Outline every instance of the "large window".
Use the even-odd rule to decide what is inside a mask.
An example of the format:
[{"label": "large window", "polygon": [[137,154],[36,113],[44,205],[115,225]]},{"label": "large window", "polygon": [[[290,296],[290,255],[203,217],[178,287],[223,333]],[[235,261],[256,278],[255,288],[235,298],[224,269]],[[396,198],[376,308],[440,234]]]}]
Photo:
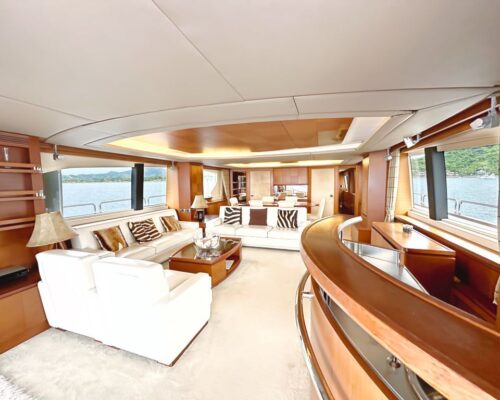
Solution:
[{"label": "large window", "polygon": [[166,204],[166,192],[167,184],[166,179],[167,171],[166,167],[144,167],[144,206],[149,206],[162,205]]},{"label": "large window", "polygon": [[[62,192],[61,198],[63,215],[67,217],[73,217],[131,210],[131,187],[132,167],[100,167],[98,168],[70,168],[61,170]],[[166,205],[166,167],[144,167],[144,207]]]},{"label": "large window", "polygon": [[[477,227],[497,227],[499,182],[498,181],[499,157],[499,145],[484,145],[475,147],[442,149],[444,153],[444,165],[446,177],[446,184],[448,211],[448,220],[476,226]],[[429,208],[429,199],[427,191],[427,174],[431,173],[425,169],[425,157],[423,153],[409,154],[413,209],[422,212],[427,212]],[[436,190],[440,190],[439,186]]]},{"label": "large window", "polygon": [[412,199],[413,207],[418,208],[428,208],[427,176],[426,173],[425,161],[425,157],[423,153],[419,153],[417,154],[413,154],[409,156],[411,178],[412,188]]},{"label": "large window", "polygon": [[448,213],[453,216],[496,226],[497,222],[498,196],[499,191],[498,180],[499,146],[495,145],[445,151],[446,179],[448,198]]},{"label": "large window", "polygon": [[219,170],[204,168],[203,171],[203,194],[206,199],[217,200],[222,200],[224,196],[223,194],[222,177],[221,171]]},{"label": "large window", "polygon": [[90,215],[100,213],[122,211],[131,209],[131,167],[104,167],[100,168],[74,168],[64,169],[61,171],[62,187],[62,200],[63,216],[70,217]]}]

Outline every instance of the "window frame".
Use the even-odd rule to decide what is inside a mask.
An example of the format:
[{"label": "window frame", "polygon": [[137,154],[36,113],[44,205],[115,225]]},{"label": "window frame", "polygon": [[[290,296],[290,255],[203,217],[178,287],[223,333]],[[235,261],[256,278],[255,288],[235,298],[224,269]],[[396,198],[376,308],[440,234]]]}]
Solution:
[{"label": "window frame", "polygon": [[[207,167],[203,167],[202,175],[203,187],[203,195],[205,199],[210,199],[210,202],[217,202],[224,201],[225,199],[225,195],[222,180],[222,170],[220,169]],[[205,172],[215,173],[217,175],[217,179],[216,184],[216,186],[220,180],[221,184],[220,196],[216,198],[217,197],[206,196],[205,193]]]},{"label": "window frame", "polygon": [[[450,230],[456,234],[458,233],[472,241],[476,241],[481,244],[489,247],[489,242],[493,240],[496,245],[498,238],[498,227],[485,221],[455,215],[448,210],[448,214],[446,218],[439,220],[432,219],[429,214],[429,208],[423,207],[414,203],[414,193],[411,163],[411,155],[424,153],[424,161],[425,157],[424,149],[420,148],[413,151],[408,151],[408,169],[410,185],[410,192],[411,206],[408,215],[422,220],[445,230]],[[488,145],[484,143],[475,144],[468,141],[462,146],[454,146],[452,150],[458,150],[467,148],[482,147]],[[437,145],[439,151],[447,152],[447,149]],[[478,240],[474,240],[474,235],[478,235]],[[428,173],[426,168],[426,174]]]}]

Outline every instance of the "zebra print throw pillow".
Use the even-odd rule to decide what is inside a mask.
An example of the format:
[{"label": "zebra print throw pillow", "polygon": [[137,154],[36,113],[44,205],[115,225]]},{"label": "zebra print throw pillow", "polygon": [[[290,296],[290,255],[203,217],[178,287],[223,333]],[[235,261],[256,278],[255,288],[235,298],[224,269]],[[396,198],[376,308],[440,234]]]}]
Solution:
[{"label": "zebra print throw pillow", "polygon": [[290,210],[278,209],[278,214],[277,227],[280,228],[298,228],[298,210]]},{"label": "zebra print throw pillow", "polygon": [[160,232],[158,230],[152,218],[142,221],[143,225],[151,240],[155,240],[161,237],[162,236]]},{"label": "zebra print throw pillow", "polygon": [[152,240],[148,232],[147,232],[145,224],[141,221],[136,221],[138,222],[128,222],[128,226],[131,232],[135,239],[138,243],[144,243],[148,242]]},{"label": "zebra print throw pillow", "polygon": [[242,212],[241,208],[239,207],[227,207],[225,208],[224,217],[224,223],[227,224],[241,224],[242,216],[241,212]]}]

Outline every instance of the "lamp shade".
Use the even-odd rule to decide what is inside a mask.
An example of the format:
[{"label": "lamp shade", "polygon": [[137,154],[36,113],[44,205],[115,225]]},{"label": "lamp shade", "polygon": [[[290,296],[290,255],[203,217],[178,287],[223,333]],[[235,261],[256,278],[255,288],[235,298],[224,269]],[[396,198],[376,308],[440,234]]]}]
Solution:
[{"label": "lamp shade", "polygon": [[203,196],[204,195],[196,195],[193,202],[191,206],[192,209],[201,209],[208,208],[207,202],[206,201]]},{"label": "lamp shade", "polygon": [[59,210],[54,212],[46,213],[36,215],[34,230],[27,244],[27,247],[36,247],[48,245],[65,241],[78,235],[71,227],[67,225]]}]

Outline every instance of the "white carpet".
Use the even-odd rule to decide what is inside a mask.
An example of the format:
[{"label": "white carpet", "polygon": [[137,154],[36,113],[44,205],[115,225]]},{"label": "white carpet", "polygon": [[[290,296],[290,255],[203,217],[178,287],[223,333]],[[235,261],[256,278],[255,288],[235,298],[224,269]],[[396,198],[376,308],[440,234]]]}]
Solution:
[{"label": "white carpet", "polygon": [[212,316],[206,328],[191,345],[174,367],[170,368],[144,358],[106,346],[86,337],[53,329],[46,331],[0,356],[0,373],[36,399],[79,399],[118,399],[233,400],[258,399],[289,400],[306,400],[312,398],[310,382],[300,349],[294,321],[294,301],[295,289],[305,270],[299,252],[244,248],[242,262],[236,271],[213,291]]}]

